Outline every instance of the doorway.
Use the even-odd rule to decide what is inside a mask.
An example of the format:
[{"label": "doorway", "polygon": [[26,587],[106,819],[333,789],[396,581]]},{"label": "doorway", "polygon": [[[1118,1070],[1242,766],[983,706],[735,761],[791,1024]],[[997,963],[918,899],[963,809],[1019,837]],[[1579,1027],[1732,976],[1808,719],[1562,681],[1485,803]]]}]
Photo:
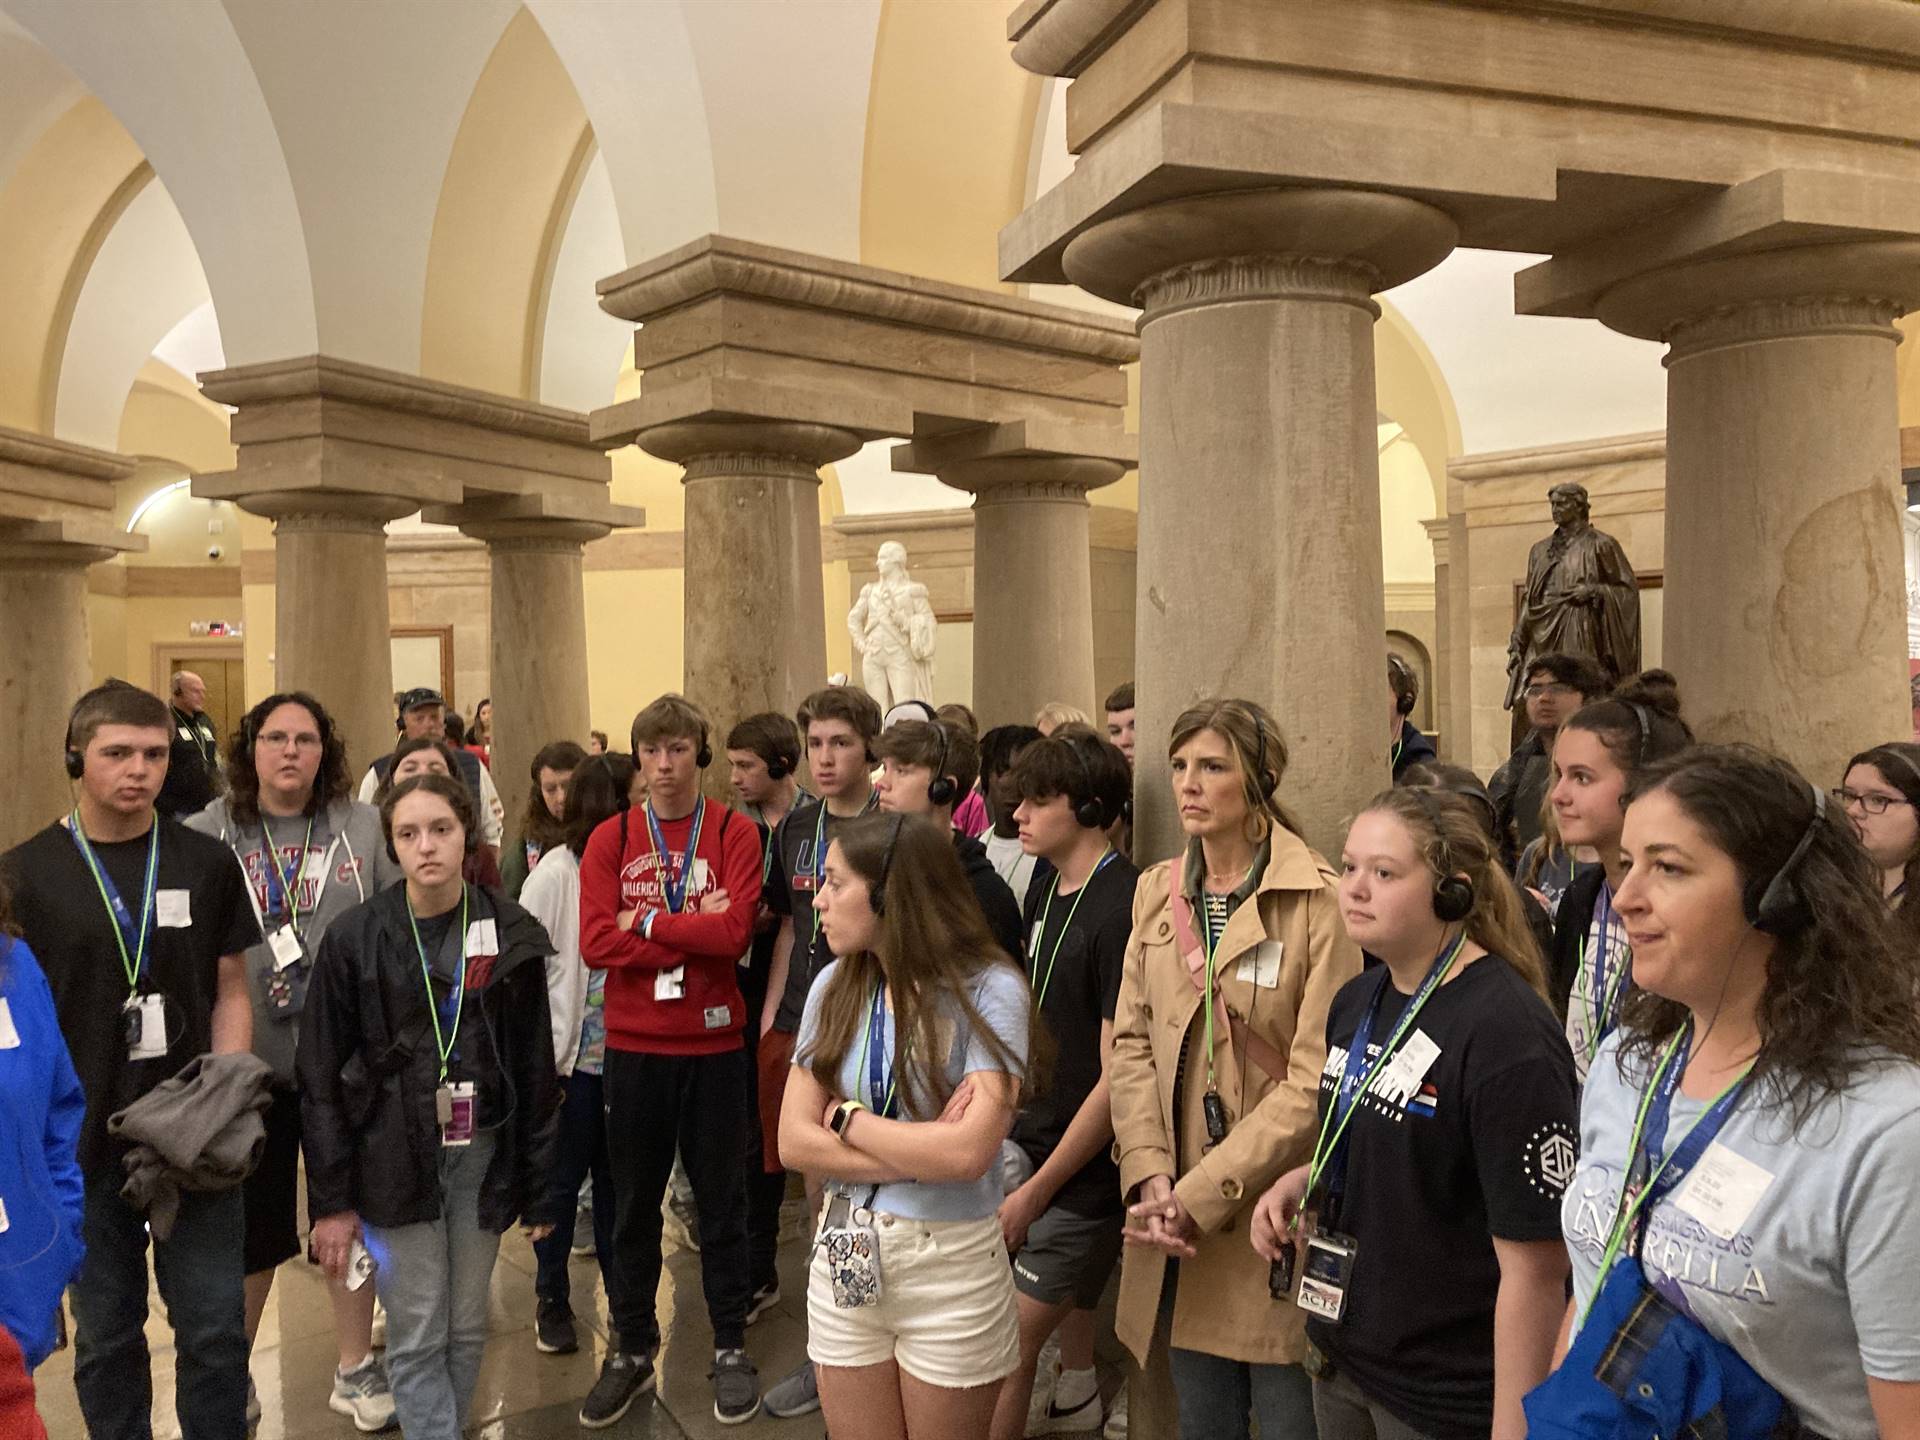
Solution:
[{"label": "doorway", "polygon": [[206,684],[205,710],[214,723],[222,741],[236,730],[248,707],[245,699],[243,641],[204,640],[156,643],[154,647],[154,692],[168,699],[172,674],[183,669],[199,675]]}]

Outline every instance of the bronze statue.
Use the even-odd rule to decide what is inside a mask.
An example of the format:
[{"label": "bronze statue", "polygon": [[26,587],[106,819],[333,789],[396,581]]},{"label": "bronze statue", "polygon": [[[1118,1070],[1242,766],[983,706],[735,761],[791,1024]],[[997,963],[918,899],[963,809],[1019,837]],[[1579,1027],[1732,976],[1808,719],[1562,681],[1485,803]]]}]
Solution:
[{"label": "bronze statue", "polygon": [[1534,544],[1529,555],[1525,591],[1509,645],[1509,685],[1504,706],[1513,711],[1526,681],[1529,666],[1538,655],[1559,653],[1587,657],[1597,662],[1612,684],[1641,669],[1640,605],[1634,571],[1619,542],[1589,524],[1589,495],[1584,486],[1569,481],[1548,491],[1556,533]]}]

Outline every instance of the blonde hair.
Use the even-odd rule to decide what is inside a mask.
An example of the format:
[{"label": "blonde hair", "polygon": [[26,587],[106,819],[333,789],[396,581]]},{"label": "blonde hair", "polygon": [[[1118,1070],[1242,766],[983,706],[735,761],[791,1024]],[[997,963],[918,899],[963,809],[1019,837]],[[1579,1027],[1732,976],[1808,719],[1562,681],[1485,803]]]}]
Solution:
[{"label": "blonde hair", "polygon": [[1464,875],[1473,888],[1474,904],[1465,921],[1468,938],[1507,961],[1535,992],[1547,998],[1545,966],[1527,919],[1522,898],[1501,864],[1493,843],[1469,799],[1454,793],[1419,787],[1399,787],[1378,793],[1362,812],[1391,814],[1405,826],[1435,879]]},{"label": "blonde hair", "polygon": [[1067,725],[1091,726],[1091,718],[1085,711],[1061,701],[1052,701],[1043,705],[1035,715],[1034,726],[1048,736]]},{"label": "blonde hair", "polygon": [[1301,827],[1276,796],[1289,759],[1287,745],[1273,717],[1257,703],[1242,699],[1206,698],[1181,713],[1174,723],[1167,751],[1169,759],[1198,733],[1209,730],[1227,741],[1240,772],[1246,804],[1256,831],[1250,838],[1257,844],[1274,824],[1301,836]]}]

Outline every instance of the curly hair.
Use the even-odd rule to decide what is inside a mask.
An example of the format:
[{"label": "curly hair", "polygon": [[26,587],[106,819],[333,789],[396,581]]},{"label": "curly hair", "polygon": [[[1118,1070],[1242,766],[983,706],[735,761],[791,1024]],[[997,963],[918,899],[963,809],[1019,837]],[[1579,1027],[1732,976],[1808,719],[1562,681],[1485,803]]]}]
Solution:
[{"label": "curly hair", "polygon": [[[1803,838],[1810,842],[1792,877],[1804,903],[1805,921],[1775,938],[1757,1018],[1762,1042],[1752,1077],[1767,1078],[1798,1124],[1824,1100],[1844,1090],[1876,1051],[1920,1062],[1920,955],[1901,941],[1883,900],[1879,875],[1849,826],[1831,809],[1816,811],[1814,788],[1787,761],[1750,746],[1702,746],[1651,764],[1635,775],[1628,790],[1628,804],[1656,792],[1666,793],[1735,865],[1750,919],[1760,895],[1781,871]],[[1650,1069],[1662,1047],[1689,1017],[1684,1005],[1637,988],[1622,1004],[1623,1053]]]},{"label": "curly hair", "polygon": [[272,694],[249,709],[227,743],[227,769],[230,807],[236,820],[246,825],[259,822],[259,780],[254,754],[259,731],[273,711],[283,705],[296,705],[310,712],[322,743],[321,759],[305,814],[313,814],[353,793],[345,746],[329,713],[311,693],[295,691]]},{"label": "curly hair", "polygon": [[[1899,791],[1920,817],[1920,746],[1910,742],[1888,742],[1852,756],[1842,773],[1842,780],[1855,766],[1866,765],[1877,771],[1888,786]],[[1895,921],[1910,946],[1920,950],[1920,844],[1907,859],[1899,902],[1894,908]]]}]

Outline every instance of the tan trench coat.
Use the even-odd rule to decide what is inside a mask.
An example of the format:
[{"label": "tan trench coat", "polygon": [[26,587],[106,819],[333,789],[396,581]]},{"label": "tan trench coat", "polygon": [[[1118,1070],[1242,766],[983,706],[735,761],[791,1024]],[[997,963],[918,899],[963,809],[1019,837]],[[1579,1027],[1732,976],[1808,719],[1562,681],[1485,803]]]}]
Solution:
[{"label": "tan trench coat", "polygon": [[[1173,1175],[1177,1195],[1198,1226],[1197,1257],[1182,1262],[1172,1325],[1173,1345],[1250,1363],[1298,1363],[1304,1356],[1304,1317],[1297,1308],[1270,1298],[1267,1265],[1250,1247],[1250,1207],[1281,1173],[1311,1159],[1329,1003],[1342,985],[1361,971],[1361,953],[1347,938],[1337,910],[1337,879],[1331,867],[1296,835],[1275,828],[1270,858],[1254,896],[1234,910],[1216,952],[1216,984],[1229,1024],[1215,1026],[1215,1075],[1231,1121],[1226,1141],[1208,1151],[1201,1103],[1206,1087],[1202,999],[1176,943],[1169,888],[1178,885],[1181,859],[1156,865],[1140,876],[1117,1006],[1110,1072],[1114,1126],[1123,1193],[1155,1174]],[[1123,1344],[1144,1365],[1156,1321],[1168,1257],[1150,1246],[1126,1247],[1115,1328]],[[1284,1084],[1253,1063],[1234,1031],[1255,1034],[1285,1060]],[[1190,1029],[1179,1126],[1174,1125],[1175,1073]],[[1263,942],[1279,943],[1276,959]]]}]

